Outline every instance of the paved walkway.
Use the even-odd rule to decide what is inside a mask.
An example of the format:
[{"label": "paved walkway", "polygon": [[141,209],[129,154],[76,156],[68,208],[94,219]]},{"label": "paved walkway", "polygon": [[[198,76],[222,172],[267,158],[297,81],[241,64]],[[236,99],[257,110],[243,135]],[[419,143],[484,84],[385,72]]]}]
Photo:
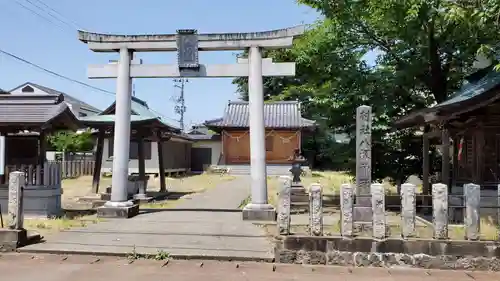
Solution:
[{"label": "paved walkway", "polygon": [[292,280],[325,281],[330,280],[353,281],[439,281],[443,280],[464,281],[487,281],[500,280],[500,274],[489,272],[435,271],[412,269],[353,268],[341,267],[310,266],[257,263],[247,262],[243,263],[206,261],[169,261],[137,260],[132,263],[124,259],[108,257],[72,256],[7,254],[0,257],[0,272],[1,280],[29,281],[33,280],[42,281],[85,281],[89,280],[96,281],[122,280],[120,281],[155,280],[188,281],[196,280],[211,281],[229,280],[234,281],[250,281],[254,280],[263,281]]},{"label": "paved walkway", "polygon": [[[247,177],[241,177],[232,181],[228,181],[201,194],[195,195],[175,206],[177,210],[154,210],[155,212],[145,213],[127,220],[121,219],[111,219],[83,228],[76,228],[46,237],[46,242],[25,247],[21,251],[44,253],[112,254],[125,256],[133,253],[144,254],[156,254],[159,250],[169,253],[172,257],[187,258],[199,258],[251,260],[263,260],[270,261],[273,257],[272,245],[263,230],[249,222],[242,221],[241,211],[234,211],[249,194],[249,181]],[[202,211],[208,208],[215,211]]]}]

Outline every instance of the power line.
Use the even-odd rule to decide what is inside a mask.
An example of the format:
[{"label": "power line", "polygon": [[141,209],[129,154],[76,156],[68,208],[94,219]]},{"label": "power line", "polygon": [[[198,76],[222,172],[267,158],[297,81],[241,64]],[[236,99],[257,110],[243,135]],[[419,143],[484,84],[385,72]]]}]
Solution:
[{"label": "power line", "polygon": [[31,1],[32,0],[24,0],[29,3],[33,6],[37,8],[41,11],[42,11],[47,15],[65,25],[67,25],[71,27],[71,28],[75,28],[72,25],[49,12],[48,12],[40,5]]},{"label": "power line", "polygon": [[15,0],[16,4],[17,4],[23,8],[29,11],[35,15],[46,21],[55,25],[60,28],[62,27],[58,25],[54,22],[48,18],[42,15],[36,11],[25,5],[19,1],[17,0]]},{"label": "power line", "polygon": [[[46,8],[63,18],[64,18],[69,21],[66,22],[59,19],[61,22],[65,22],[66,24],[70,23],[74,28],[82,30],[85,30],[82,26],[77,23],[74,21],[73,21],[56,10],[41,0],[34,0],[37,2],[41,4]],[[27,1],[31,3],[33,3],[29,0],[25,0]],[[49,13],[50,15],[50,12]]]},{"label": "power line", "polygon": [[69,77],[63,75],[50,70],[38,65],[20,57],[8,52],[1,49],[0,48],[0,53],[2,53],[12,58],[22,62],[38,69],[48,73],[52,75],[69,81],[89,88],[98,91],[108,94],[115,95],[115,93],[93,86],[88,84]]},{"label": "power line", "polygon": [[[8,52],[1,49],[0,48],[0,53],[4,54],[12,58],[22,62],[43,71],[55,76],[69,81],[91,89],[111,95],[115,96],[115,93],[110,91],[105,90],[88,84],[69,77],[60,74],[45,68],[29,61],[13,54]],[[165,116],[154,110],[150,108],[151,111],[159,115],[160,116],[173,121],[177,122],[180,121],[173,118]]]}]

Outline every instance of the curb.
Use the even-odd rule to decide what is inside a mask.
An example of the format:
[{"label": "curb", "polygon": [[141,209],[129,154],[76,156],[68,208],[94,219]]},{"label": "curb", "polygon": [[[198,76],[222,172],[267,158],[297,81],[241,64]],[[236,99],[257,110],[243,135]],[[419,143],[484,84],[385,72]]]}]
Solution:
[{"label": "curb", "polygon": [[[176,260],[204,260],[227,261],[252,262],[259,262],[272,263],[276,260],[274,257],[264,258],[252,257],[230,256],[201,255],[189,255],[169,254],[169,258]],[[92,251],[56,250],[28,249],[19,248],[14,252],[21,253],[43,254],[66,255],[74,255],[91,256],[114,257],[128,257],[131,253],[113,252],[94,252]],[[137,253],[141,257],[155,254],[143,254]]]}]

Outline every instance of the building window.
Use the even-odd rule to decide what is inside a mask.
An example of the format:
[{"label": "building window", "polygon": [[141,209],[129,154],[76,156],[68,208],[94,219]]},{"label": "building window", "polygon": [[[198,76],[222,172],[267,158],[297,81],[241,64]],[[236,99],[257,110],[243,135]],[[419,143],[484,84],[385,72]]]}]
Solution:
[{"label": "building window", "polygon": [[20,90],[24,93],[33,93],[34,91],[34,89],[30,86],[26,86]]},{"label": "building window", "polygon": [[266,136],[265,142],[266,150],[266,151],[271,152],[269,151],[273,151],[273,149],[274,137],[272,136]]},{"label": "building window", "polygon": [[[138,143],[136,142],[130,142],[129,157],[130,160],[138,160]],[[144,150],[145,160],[151,160],[152,156],[151,147],[151,141],[147,140],[144,140]],[[112,157],[113,155],[113,151],[114,147],[113,144],[113,138],[109,138],[111,139],[108,139],[108,157]]]}]

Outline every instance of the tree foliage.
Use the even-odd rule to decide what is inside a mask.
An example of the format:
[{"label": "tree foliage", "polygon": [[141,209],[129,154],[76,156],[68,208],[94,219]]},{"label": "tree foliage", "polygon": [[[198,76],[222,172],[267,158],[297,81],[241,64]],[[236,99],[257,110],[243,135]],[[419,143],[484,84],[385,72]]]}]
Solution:
[{"label": "tree foliage", "polygon": [[90,131],[80,132],[76,133],[71,131],[58,131],[48,137],[48,142],[56,151],[61,152],[84,152],[92,150],[94,147],[95,143]]},{"label": "tree foliage", "polygon": [[[305,141],[305,149],[315,152],[318,164],[325,167],[353,168],[354,152],[355,108],[363,103],[372,106],[374,115],[373,126],[373,166],[375,177],[379,178],[388,176],[398,178],[421,170],[421,141],[414,136],[414,130],[409,129],[396,131],[391,127],[394,120],[413,110],[444,101],[461,85],[463,77],[469,73],[477,51],[486,46],[496,45],[500,35],[498,25],[493,24],[494,12],[481,16],[482,7],[478,6],[460,10],[459,1],[431,0],[343,0],[339,1],[321,0],[299,0],[299,2],[314,7],[326,17],[310,27],[306,34],[295,40],[292,50],[276,50],[265,53],[276,61],[297,61],[297,75],[293,78],[264,78],[266,99],[302,100],[305,117],[315,119],[320,125],[315,137]],[[333,137],[335,133],[346,133],[353,139],[347,147],[339,147]],[[248,99],[246,79],[234,79],[242,99]],[[474,15],[486,20],[475,22],[467,20],[466,15]],[[375,65],[367,64],[367,57],[375,58]]]}]

